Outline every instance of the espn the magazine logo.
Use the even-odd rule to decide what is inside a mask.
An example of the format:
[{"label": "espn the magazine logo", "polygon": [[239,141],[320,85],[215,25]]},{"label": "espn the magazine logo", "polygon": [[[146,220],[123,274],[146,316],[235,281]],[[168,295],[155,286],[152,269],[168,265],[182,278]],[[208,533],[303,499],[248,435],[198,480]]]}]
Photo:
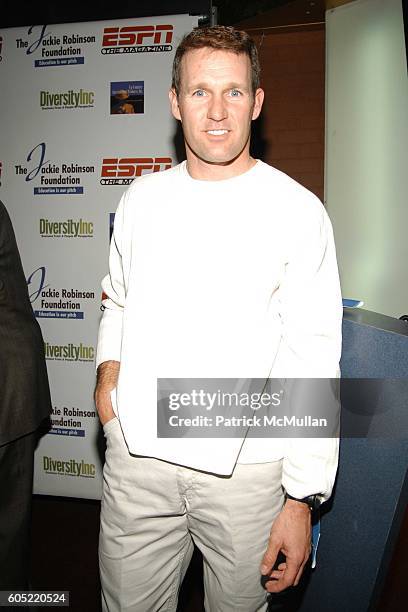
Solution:
[{"label": "espn the magazine logo", "polygon": [[100,185],[129,185],[136,177],[140,177],[144,173],[149,173],[163,171],[171,168],[172,162],[172,158],[168,157],[145,157],[131,158],[104,158],[102,164]]},{"label": "espn the magazine logo", "polygon": [[153,52],[167,52],[172,50],[173,26],[166,23],[166,25],[141,25],[117,27],[108,27],[104,28],[101,53],[106,54]]}]

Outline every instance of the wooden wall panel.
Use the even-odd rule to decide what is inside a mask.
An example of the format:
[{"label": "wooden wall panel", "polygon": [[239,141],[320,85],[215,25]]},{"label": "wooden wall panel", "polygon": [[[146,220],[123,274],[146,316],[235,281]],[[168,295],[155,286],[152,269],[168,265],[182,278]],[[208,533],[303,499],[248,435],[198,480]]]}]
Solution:
[{"label": "wooden wall panel", "polygon": [[262,85],[266,95],[264,108],[258,124],[254,126],[254,142],[253,153],[297,180],[323,200],[324,180],[325,78],[325,35],[324,26],[312,30],[294,31],[279,31],[249,32],[258,43],[262,67]]}]

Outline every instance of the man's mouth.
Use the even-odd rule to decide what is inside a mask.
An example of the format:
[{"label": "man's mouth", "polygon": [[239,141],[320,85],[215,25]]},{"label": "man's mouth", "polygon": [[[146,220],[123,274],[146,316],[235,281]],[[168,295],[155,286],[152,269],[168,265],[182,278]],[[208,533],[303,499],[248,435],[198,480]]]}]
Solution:
[{"label": "man's mouth", "polygon": [[217,130],[207,130],[207,132],[208,134],[218,136],[223,135],[228,133],[228,130],[224,129],[219,129]]}]

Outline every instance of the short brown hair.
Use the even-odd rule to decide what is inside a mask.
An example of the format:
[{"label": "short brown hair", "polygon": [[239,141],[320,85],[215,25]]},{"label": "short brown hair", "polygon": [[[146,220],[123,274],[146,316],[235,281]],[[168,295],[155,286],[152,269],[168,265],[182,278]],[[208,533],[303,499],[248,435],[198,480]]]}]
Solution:
[{"label": "short brown hair", "polygon": [[237,30],[229,26],[210,26],[208,27],[196,28],[191,32],[185,35],[178,46],[173,63],[172,76],[172,86],[178,96],[180,88],[180,75],[181,61],[186,52],[190,50],[205,48],[210,48],[216,50],[221,50],[230,51],[237,54],[244,54],[250,59],[252,92],[255,93],[260,84],[260,66],[257,48],[254,41],[246,32]]}]

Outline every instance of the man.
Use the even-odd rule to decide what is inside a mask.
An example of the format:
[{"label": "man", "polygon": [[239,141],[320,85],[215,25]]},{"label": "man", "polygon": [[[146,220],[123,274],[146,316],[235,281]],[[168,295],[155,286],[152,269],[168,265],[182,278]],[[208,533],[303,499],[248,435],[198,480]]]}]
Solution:
[{"label": "man", "polygon": [[28,590],[29,550],[29,528],[30,524],[34,452],[37,440],[36,430],[45,417],[51,413],[51,405],[41,330],[34,316],[29,299],[26,282],[11,222],[5,206],[0,201],[0,432],[0,590]]},{"label": "man", "polygon": [[[215,612],[267,610],[267,595],[298,583],[310,552],[310,505],[330,496],[337,465],[337,439],[285,441],[281,439],[173,439],[156,437],[157,378],[337,377],[340,354],[341,300],[331,225],[318,198],[280,172],[249,155],[251,121],[259,117],[265,93],[259,88],[259,65],[255,43],[243,32],[220,26],[194,30],[182,40],[175,54],[170,102],[172,113],[182,124],[188,160],[165,172],[147,175],[136,180],[122,197],[117,211],[110,255],[110,272],[102,284],[107,297],[98,340],[96,403],[107,440],[101,519],[100,562],[104,610],[176,611],[178,590],[192,554],[192,539],[203,553],[206,610]],[[287,558],[274,570],[279,550]]]}]

